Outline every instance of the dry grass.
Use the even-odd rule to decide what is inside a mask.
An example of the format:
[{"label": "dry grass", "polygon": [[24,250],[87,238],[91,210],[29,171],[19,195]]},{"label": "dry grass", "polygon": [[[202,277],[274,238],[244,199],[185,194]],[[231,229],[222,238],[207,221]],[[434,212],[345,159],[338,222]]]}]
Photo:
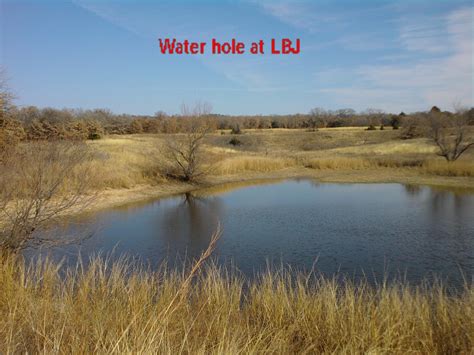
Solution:
[{"label": "dry grass", "polygon": [[142,184],[151,184],[165,181],[159,169],[163,162],[163,157],[160,151],[159,144],[160,140],[155,137],[149,136],[113,136],[113,137],[91,142],[90,145],[96,153],[96,158],[88,163],[95,175],[93,188],[100,190],[107,188],[130,188]]},{"label": "dry grass", "polygon": [[297,165],[295,159],[285,158],[254,156],[237,156],[239,157],[228,158],[217,163],[212,171],[214,174],[223,175],[228,175],[237,174],[243,172],[268,172],[283,169]]},{"label": "dry grass", "polygon": [[360,158],[356,158],[338,157],[336,158],[321,158],[311,159],[305,162],[305,166],[309,168],[322,170],[327,169],[333,170],[342,169],[352,169],[356,170],[372,168],[376,165],[374,163],[366,159]]},{"label": "dry grass", "polygon": [[[280,177],[286,169],[294,174],[299,169],[301,175],[317,173],[306,170],[307,168],[335,174],[339,171],[352,172],[352,174],[365,174],[361,179],[366,179],[368,175],[381,176],[382,169],[396,169],[412,176],[412,181],[417,175],[422,183],[445,184],[445,180],[472,177],[472,167],[474,163],[474,149],[461,158],[464,163],[456,163],[449,167],[441,162],[436,164],[429,161],[435,158],[436,147],[427,139],[399,140],[399,132],[390,130],[378,131],[367,131],[358,128],[323,129],[315,133],[302,130],[249,130],[237,137],[243,144],[235,148],[228,143],[232,135],[213,134],[207,137],[204,147],[204,153],[207,159],[205,169],[209,181],[232,176],[244,177],[254,174],[261,174],[260,178],[271,177],[278,172]],[[94,186],[96,190],[127,188],[134,188],[141,185],[166,185],[170,182],[165,178],[167,162],[162,148],[165,137],[161,135],[133,135],[110,137],[89,143],[98,153],[97,158],[90,162],[96,175]],[[466,179],[449,184],[472,184]],[[353,176],[354,181],[358,181],[357,176]]]},{"label": "dry grass", "polygon": [[304,162],[304,166],[308,168],[323,170],[362,170],[384,168],[408,168],[419,167],[423,165],[423,161],[418,159],[401,158],[381,157],[372,158],[362,157],[344,157],[336,156],[331,158],[320,158],[306,159]]},{"label": "dry grass", "polygon": [[[373,174],[380,177],[380,169],[404,169],[407,174],[418,175],[425,183],[444,184],[448,178],[454,183],[472,185],[464,178],[473,176],[472,170],[474,165],[474,149],[465,153],[459,162],[449,165],[441,161],[432,161],[435,157],[436,147],[426,139],[399,140],[397,131],[388,130],[380,131],[368,131],[358,128],[342,128],[338,129],[326,129],[315,132],[308,132],[304,130],[249,130],[237,138],[243,142],[241,146],[235,147],[228,145],[231,135],[214,134],[207,137],[204,147],[205,164],[208,180],[255,174],[260,174],[259,178],[271,177],[278,172],[281,178],[284,170],[291,168],[293,176],[299,171],[301,176],[318,172],[305,170],[305,168],[330,172],[336,174],[339,170],[350,171],[354,174]],[[164,151],[165,135],[127,135],[125,136],[110,136],[100,140],[88,142],[95,154],[76,174],[79,180],[83,178],[83,171],[88,171],[90,184],[89,188],[96,191],[130,189],[148,186],[169,186],[171,181],[166,177],[169,167]]]},{"label": "dry grass", "polygon": [[313,277],[309,283],[306,275],[291,276],[288,272],[267,273],[249,284],[245,284],[244,280],[211,266],[200,271],[194,283],[188,282],[189,274],[161,270],[156,272],[147,271],[124,260],[112,264],[100,259],[94,259],[86,270],[80,266],[67,271],[66,276],[60,277],[57,264],[45,261],[29,266],[10,257],[2,257],[0,264],[0,347],[3,353],[190,353],[424,353],[468,353],[472,351],[474,329],[473,318],[474,290],[468,285],[460,296],[448,296],[443,286],[412,288],[402,284],[370,286],[366,283],[356,284],[349,282],[341,284],[331,280]]},{"label": "dry grass", "polygon": [[466,161],[461,160],[453,162],[448,162],[444,160],[429,160],[423,164],[423,172],[433,175],[447,176],[460,177],[474,177],[474,163]]}]

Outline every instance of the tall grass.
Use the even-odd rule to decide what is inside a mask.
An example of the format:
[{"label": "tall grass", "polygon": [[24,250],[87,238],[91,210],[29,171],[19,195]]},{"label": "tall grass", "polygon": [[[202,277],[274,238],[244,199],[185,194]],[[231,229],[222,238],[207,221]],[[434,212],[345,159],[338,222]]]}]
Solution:
[{"label": "tall grass", "polygon": [[[5,353],[21,352],[38,353],[122,353],[126,352],[153,353],[339,353],[455,353],[472,351],[474,328],[474,290],[468,285],[461,295],[450,297],[442,286],[411,288],[404,284],[370,286],[366,283],[355,284],[348,281],[342,284],[330,279],[316,278],[309,284],[307,275],[290,276],[289,272],[267,272],[248,284],[240,277],[211,265],[189,274],[162,270],[153,272],[124,260],[112,263],[100,258],[94,259],[88,267],[69,268],[62,276],[58,271],[59,265],[44,260],[28,266],[14,257],[1,257],[0,269],[0,352]],[[195,276],[194,282],[190,282],[190,275]]]},{"label": "tall grass", "polygon": [[423,164],[423,172],[433,175],[447,176],[464,177],[474,177],[474,164],[469,162],[463,161],[459,161],[451,162],[436,160],[438,161],[430,160]]},{"label": "tall grass", "polygon": [[273,157],[249,156],[240,156],[238,157],[228,158],[217,163],[212,171],[215,174],[227,175],[236,174],[242,172],[266,172],[284,169],[285,168],[295,166],[296,162],[294,159]]},{"label": "tall grass", "polygon": [[309,159],[303,164],[308,168],[324,170],[328,169],[332,170],[341,169],[352,169],[357,170],[366,169],[376,166],[372,162],[366,159],[360,158],[333,157],[335,158],[323,158]]},{"label": "tall grass", "polygon": [[381,168],[406,168],[421,167],[423,164],[423,160],[419,159],[405,158],[381,157],[334,157],[330,158],[318,158],[308,159],[304,161],[303,165],[308,168],[324,170],[359,170]]}]

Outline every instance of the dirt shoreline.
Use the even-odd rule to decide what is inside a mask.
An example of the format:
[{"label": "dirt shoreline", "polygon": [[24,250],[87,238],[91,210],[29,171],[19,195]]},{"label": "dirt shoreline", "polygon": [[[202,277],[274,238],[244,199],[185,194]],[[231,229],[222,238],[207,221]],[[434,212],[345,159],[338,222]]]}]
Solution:
[{"label": "dirt shoreline", "polygon": [[313,179],[317,182],[326,183],[394,183],[429,186],[435,188],[447,189],[462,192],[474,193],[474,179],[469,177],[453,177],[422,175],[414,169],[386,169],[364,170],[319,170],[300,168],[291,168],[282,170],[262,173],[251,173],[222,176],[209,176],[196,183],[189,183],[170,181],[153,185],[148,184],[140,185],[131,188],[115,189],[107,189],[99,192],[96,201],[85,209],[80,211],[71,211],[68,215],[74,215],[80,213],[90,213],[111,208],[115,208],[132,204],[145,202],[149,200],[169,197],[180,194],[205,190],[209,193],[217,193],[255,184],[270,183],[288,179]]}]

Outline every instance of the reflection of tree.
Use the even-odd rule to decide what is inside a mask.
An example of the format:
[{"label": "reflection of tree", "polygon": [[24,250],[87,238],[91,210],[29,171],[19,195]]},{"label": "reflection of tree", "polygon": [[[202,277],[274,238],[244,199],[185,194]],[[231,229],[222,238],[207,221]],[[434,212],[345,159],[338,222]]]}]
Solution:
[{"label": "reflection of tree", "polygon": [[196,256],[207,247],[220,219],[224,207],[221,199],[217,197],[197,197],[190,193],[186,193],[180,203],[174,207],[167,209],[163,218],[161,227],[168,244],[172,247],[177,243],[182,244],[187,248],[188,256]]},{"label": "reflection of tree", "polygon": [[[440,235],[439,229],[441,228],[440,222],[442,223],[446,232],[450,238],[455,238],[459,241],[457,242],[464,241],[467,236],[465,231],[466,221],[470,220],[474,208],[471,204],[472,198],[467,195],[456,194],[448,190],[434,189],[430,189],[428,204],[429,202],[430,208],[432,225],[435,230],[433,231],[433,235]],[[447,218],[451,223],[446,223]]]},{"label": "reflection of tree", "polygon": [[312,180],[309,180],[310,184],[312,187],[316,187],[317,188],[321,186],[321,183],[314,179],[310,179]]},{"label": "reflection of tree", "polygon": [[404,186],[406,194],[412,197],[418,196],[422,191],[422,187],[418,185],[409,184],[405,184]]}]

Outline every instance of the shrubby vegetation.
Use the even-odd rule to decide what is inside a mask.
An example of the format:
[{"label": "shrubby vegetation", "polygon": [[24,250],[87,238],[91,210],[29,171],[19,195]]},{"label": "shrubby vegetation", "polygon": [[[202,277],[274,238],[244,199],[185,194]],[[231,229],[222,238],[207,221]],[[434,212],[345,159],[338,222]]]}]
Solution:
[{"label": "shrubby vegetation", "polygon": [[[61,139],[81,140],[88,139],[100,139],[103,135],[116,134],[162,133],[185,133],[189,125],[182,119],[182,115],[167,115],[162,112],[158,112],[153,116],[142,116],[122,114],[115,114],[106,109],[84,110],[59,109],[46,108],[40,109],[34,106],[18,108],[12,106],[9,110],[8,118],[3,118],[0,122],[0,130],[8,130],[9,136],[13,136],[17,139],[42,140]],[[427,113],[404,114],[396,115],[384,113],[379,110],[371,109],[358,113],[352,109],[332,110],[314,109],[308,114],[257,116],[228,116],[209,113],[208,118],[212,118],[212,129],[230,130],[234,134],[239,134],[246,129],[268,129],[272,128],[301,129],[333,128],[337,127],[356,126],[374,128],[382,126],[390,126],[394,129],[407,128],[402,136],[408,139],[418,135],[414,130],[413,125],[420,125],[419,119]],[[461,113],[442,112],[447,117],[452,118],[462,116],[466,124],[474,125],[474,109]]]},{"label": "shrubby vegetation", "polygon": [[60,237],[53,240],[40,239],[35,233],[39,228],[55,222],[66,213],[73,211],[77,212],[92,202],[94,195],[89,194],[92,176],[92,171],[84,164],[93,157],[90,150],[85,144],[66,142],[32,142],[27,145],[17,146],[9,150],[9,154],[4,156],[0,163],[0,251],[18,252],[28,246],[62,242]]}]

